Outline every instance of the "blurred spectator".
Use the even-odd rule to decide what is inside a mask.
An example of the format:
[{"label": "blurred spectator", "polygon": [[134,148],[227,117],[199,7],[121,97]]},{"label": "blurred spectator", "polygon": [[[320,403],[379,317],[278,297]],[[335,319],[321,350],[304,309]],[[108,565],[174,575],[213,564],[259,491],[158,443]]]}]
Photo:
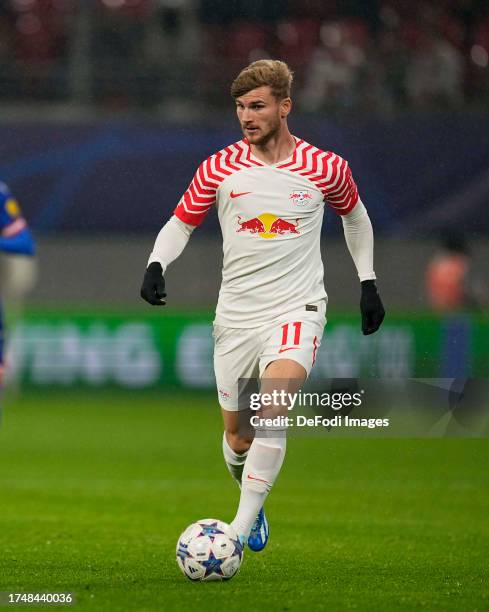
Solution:
[{"label": "blurred spectator", "polygon": [[382,94],[381,96],[384,103],[383,108],[390,111],[394,109],[405,109],[408,102],[407,97],[406,76],[409,64],[409,51],[402,36],[401,36],[398,28],[394,27],[382,31],[378,38],[378,52],[379,56],[378,67],[381,82]]},{"label": "blurred spectator", "polygon": [[489,304],[489,296],[487,286],[473,268],[472,260],[469,247],[462,233],[450,232],[443,241],[440,249],[433,257],[429,263],[426,272],[426,291],[430,305],[436,312],[448,312],[466,309],[479,309]]},{"label": "blurred spectator", "polygon": [[64,71],[68,57],[72,21],[74,14],[74,4],[72,0],[61,2],[57,0],[12,0],[9,4],[14,15],[13,28],[15,62],[21,81],[21,90],[25,96],[48,98],[62,96],[66,86]]},{"label": "blurred spectator", "polygon": [[0,3],[0,90],[8,94],[14,93],[15,72],[14,67],[14,14],[6,3]]},{"label": "blurred spectator", "polygon": [[407,4],[391,0],[273,0],[85,0],[0,0],[0,89],[3,98],[69,100],[77,103],[92,102],[125,109],[158,105],[167,108],[192,103],[189,94],[216,107],[227,103],[228,82],[243,65],[262,57],[278,57],[286,60],[295,72],[295,89],[299,103],[309,113],[327,109],[386,114],[411,109],[459,108],[463,104],[480,110],[489,108],[489,5],[487,0],[413,0]]},{"label": "blurred spectator", "polygon": [[468,79],[470,96],[475,103],[479,102],[483,108],[489,106],[489,6],[486,6],[485,13],[479,21],[475,23],[470,37],[468,42],[470,47],[469,79]]},{"label": "blurred spectator", "polygon": [[151,0],[99,0],[93,23],[91,52],[92,56],[92,63],[95,68],[93,72],[93,98],[97,101],[114,108],[126,108],[134,104],[145,105],[151,98],[152,92],[151,76],[148,66],[146,54],[146,37],[148,33],[148,25],[152,16],[153,4]]},{"label": "blurred spectator", "polygon": [[[306,70],[313,56],[314,51],[319,43],[320,29],[320,23],[315,19],[308,17],[300,17],[280,20],[276,31],[278,43],[277,56],[292,66],[301,73]],[[295,85],[300,84],[302,74],[295,74]]]},{"label": "blurred spectator", "polygon": [[463,100],[462,88],[463,84],[463,71],[464,65],[462,55],[451,43],[444,39],[436,32],[425,31],[420,37],[416,48],[413,52],[407,69],[406,84],[408,96],[414,107],[430,107],[455,108],[460,106]]},{"label": "blurred spectator", "polygon": [[199,5],[199,16],[202,23],[207,24],[213,24],[228,25],[239,20],[255,21],[261,23],[275,23],[287,14],[287,0],[275,0],[271,3],[270,0],[200,0]]},{"label": "blurred spectator", "polygon": [[347,108],[354,106],[356,101],[357,87],[361,71],[365,68],[366,60],[365,48],[369,38],[366,28],[355,28],[350,22],[326,22],[321,26],[320,37],[320,43],[313,53],[311,61],[307,70],[305,85],[299,98],[301,108],[308,112],[315,112],[336,106]]},{"label": "blurred spectator", "polygon": [[13,60],[14,19],[14,15],[7,4],[0,4],[0,65],[1,65]]}]

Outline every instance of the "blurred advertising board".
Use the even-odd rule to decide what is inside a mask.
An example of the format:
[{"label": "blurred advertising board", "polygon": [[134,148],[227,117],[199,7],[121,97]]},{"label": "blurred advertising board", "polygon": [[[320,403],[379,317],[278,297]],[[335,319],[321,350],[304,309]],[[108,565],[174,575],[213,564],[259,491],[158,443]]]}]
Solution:
[{"label": "blurred advertising board", "polygon": [[[62,311],[29,311],[18,322],[12,322],[7,339],[7,367],[9,380],[25,387],[59,388],[77,386],[89,388],[114,387],[135,389],[165,387],[208,389],[214,388],[212,323],[213,315],[210,311],[178,313],[170,310],[144,315],[133,313]],[[389,316],[379,333],[366,337],[361,335],[359,316],[330,313],[329,319],[311,378],[350,378],[489,377],[489,317],[480,315],[474,316],[460,314],[440,319],[430,315]]]}]

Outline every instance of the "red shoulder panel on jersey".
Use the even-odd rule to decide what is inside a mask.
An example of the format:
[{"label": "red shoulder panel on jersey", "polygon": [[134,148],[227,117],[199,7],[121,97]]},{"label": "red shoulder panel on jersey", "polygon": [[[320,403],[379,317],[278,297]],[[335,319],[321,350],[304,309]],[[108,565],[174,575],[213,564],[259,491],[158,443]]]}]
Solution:
[{"label": "red shoulder panel on jersey", "polygon": [[357,187],[348,164],[345,159],[339,158],[339,163],[336,168],[335,177],[335,181],[325,185],[325,199],[336,212],[340,215],[344,215],[350,212],[354,208],[358,201],[359,197]]},{"label": "red shoulder panel on jersey", "polygon": [[298,173],[306,178],[322,191],[324,198],[338,214],[343,215],[351,211],[358,201],[358,191],[347,162],[339,156],[332,152],[326,152],[302,141],[298,141],[292,161],[277,167]]},{"label": "red shoulder panel on jersey", "polygon": [[200,225],[216,200],[217,190],[224,179],[234,173],[257,164],[253,160],[247,161],[247,153],[249,148],[244,141],[238,141],[206,159],[200,165],[191,182],[174,211],[175,215],[183,222],[196,226]]}]

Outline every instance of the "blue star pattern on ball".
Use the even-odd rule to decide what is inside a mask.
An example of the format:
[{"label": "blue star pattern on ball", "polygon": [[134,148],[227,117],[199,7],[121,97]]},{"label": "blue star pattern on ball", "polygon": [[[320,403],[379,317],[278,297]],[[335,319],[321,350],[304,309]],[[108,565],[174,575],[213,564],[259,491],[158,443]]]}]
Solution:
[{"label": "blue star pattern on ball", "polygon": [[214,573],[218,574],[220,576],[224,576],[222,571],[221,566],[225,559],[217,559],[211,551],[208,559],[204,561],[200,561],[201,565],[205,567],[205,574],[204,579]]},{"label": "blue star pattern on ball", "polygon": [[241,559],[243,554],[244,548],[244,543],[242,543],[239,539],[234,539],[230,538],[235,547],[234,554],[238,554],[240,559]]},{"label": "blue star pattern on ball", "polygon": [[188,545],[184,544],[180,541],[179,546],[177,551],[177,555],[183,562],[188,556],[189,558],[190,554],[188,551]]},{"label": "blue star pattern on ball", "polygon": [[194,581],[230,580],[239,571],[244,553],[244,543],[238,538],[234,528],[222,521],[214,519],[203,519],[188,526],[177,540],[176,551],[176,559],[179,568],[186,577]]},{"label": "blue star pattern on ball", "polygon": [[206,535],[210,536],[219,534],[223,534],[224,532],[217,527],[217,522],[214,523],[209,525],[201,524],[200,524],[202,529],[201,531],[201,535]]}]

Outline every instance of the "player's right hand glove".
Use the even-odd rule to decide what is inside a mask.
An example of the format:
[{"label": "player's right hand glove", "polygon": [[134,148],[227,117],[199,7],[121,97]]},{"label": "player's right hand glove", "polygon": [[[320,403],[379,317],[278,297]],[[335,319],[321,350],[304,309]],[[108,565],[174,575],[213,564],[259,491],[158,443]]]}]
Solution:
[{"label": "player's right hand glove", "polygon": [[362,318],[362,331],[364,335],[372,334],[378,330],[385,316],[385,311],[374,280],[368,280],[361,282],[361,297],[360,306]]},{"label": "player's right hand glove", "polygon": [[165,297],[166,297],[165,288],[165,281],[163,276],[163,272],[161,264],[157,262],[152,262],[146,270],[140,292],[141,297],[150,304],[153,305],[161,306],[166,304]]}]

